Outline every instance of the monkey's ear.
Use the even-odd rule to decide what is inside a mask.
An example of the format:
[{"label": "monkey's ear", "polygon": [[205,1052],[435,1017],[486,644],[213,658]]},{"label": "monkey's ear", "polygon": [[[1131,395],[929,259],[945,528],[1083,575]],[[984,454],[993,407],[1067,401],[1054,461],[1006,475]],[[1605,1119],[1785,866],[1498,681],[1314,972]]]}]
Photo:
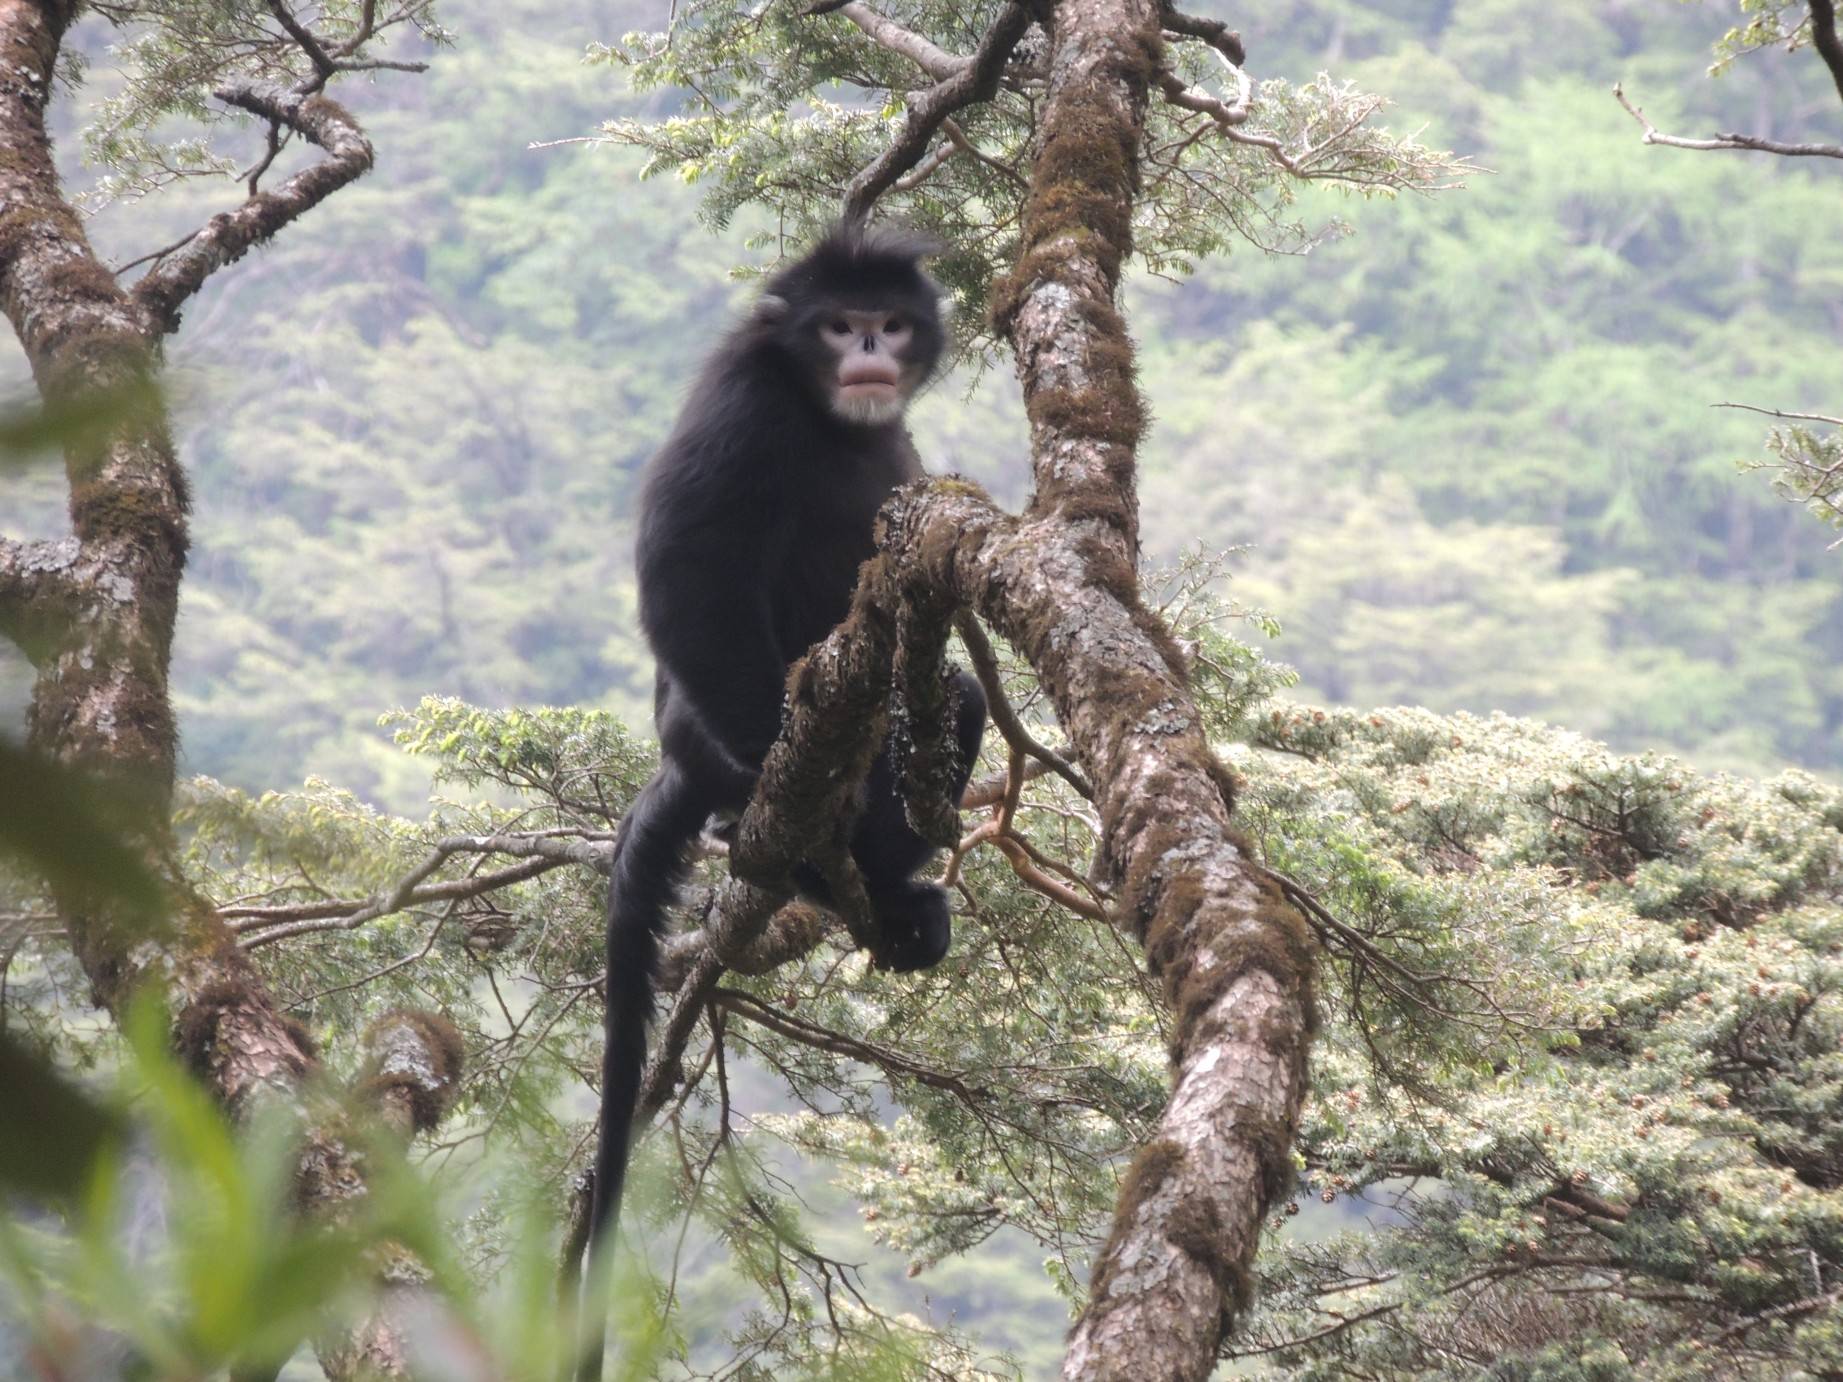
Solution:
[{"label": "monkey's ear", "polygon": [[784,318],[789,311],[790,305],[787,299],[775,294],[763,294],[758,300],[755,310],[756,319],[765,324],[775,323]]},{"label": "monkey's ear", "polygon": [[958,309],[958,303],[952,294],[936,287],[936,307],[939,320],[944,325],[950,321]]}]

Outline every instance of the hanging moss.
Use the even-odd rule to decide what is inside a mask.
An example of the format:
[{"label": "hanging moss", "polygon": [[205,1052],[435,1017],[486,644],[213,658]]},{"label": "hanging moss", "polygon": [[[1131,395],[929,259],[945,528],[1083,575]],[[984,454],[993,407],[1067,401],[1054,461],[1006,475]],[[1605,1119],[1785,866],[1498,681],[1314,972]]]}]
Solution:
[{"label": "hanging moss", "polygon": [[1186,1158],[1184,1147],[1173,1139],[1161,1138],[1149,1142],[1140,1149],[1122,1177],[1107,1244],[1098,1260],[1090,1288],[1090,1298],[1098,1300],[1106,1297],[1107,1289],[1118,1269],[1117,1257],[1119,1241],[1134,1221],[1141,1205],[1160,1190],[1165,1183],[1180,1171]]},{"label": "hanging moss", "polygon": [[445,1016],[422,1009],[402,1009],[389,1013],[372,1026],[373,1034],[392,1026],[408,1026],[415,1032],[418,1049],[427,1059],[427,1069],[372,1069],[357,1083],[357,1093],[368,1102],[379,1103],[393,1094],[400,1094],[411,1112],[412,1132],[424,1133],[438,1126],[449,1113],[464,1065],[464,1043],[459,1029]]}]

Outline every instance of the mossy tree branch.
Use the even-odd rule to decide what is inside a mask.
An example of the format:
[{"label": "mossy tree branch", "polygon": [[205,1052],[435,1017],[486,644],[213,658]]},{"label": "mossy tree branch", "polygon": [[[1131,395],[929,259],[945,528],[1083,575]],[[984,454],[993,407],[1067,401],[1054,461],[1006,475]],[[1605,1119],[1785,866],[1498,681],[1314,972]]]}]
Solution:
[{"label": "mossy tree branch", "polygon": [[[993,318],[1014,349],[1032,431],[1034,496],[1022,517],[1008,517],[963,481],[923,481],[899,493],[884,510],[877,558],[867,565],[848,620],[798,666],[790,683],[790,715],[739,833],[733,867],[759,884],[785,874],[804,844],[835,830],[843,780],[857,782],[883,731],[882,709],[906,659],[925,666],[958,607],[971,608],[1017,647],[1043,681],[1095,797],[1121,918],[1141,938],[1172,1009],[1173,1093],[1155,1137],[1123,1183],[1113,1231],[1098,1263],[1088,1306],[1069,1341],[1065,1379],[1144,1378],[1149,1357],[1164,1378],[1206,1378],[1247,1296],[1246,1285],[1266,1208],[1287,1183],[1312,1022],[1313,939],[1302,918],[1259,871],[1228,823],[1231,784],[1209,747],[1179,648],[1137,596],[1136,446],[1144,423],[1130,343],[1115,303],[1121,265],[1129,254],[1147,95],[1162,66],[1162,31],[1172,16],[1151,0],[1066,0],[1043,8],[1052,49],[1017,264],[993,289]],[[755,934],[777,896],[774,890],[727,909],[733,940]],[[926,142],[906,138],[872,165],[887,186],[925,155]],[[859,175],[846,207],[861,212]]]},{"label": "mossy tree branch", "polygon": [[249,85],[227,85],[214,92],[219,100],[296,132],[326,152],[326,158],[294,174],[272,192],[254,192],[238,209],[219,213],[156,264],[133,287],[133,297],[164,333],[178,329],[180,309],[214,271],[234,262],[371,168],[375,152],[356,122],[341,105],[317,93],[260,89]]},{"label": "mossy tree branch", "polygon": [[[155,937],[142,919],[117,915],[88,897],[59,896],[60,918],[97,1003],[118,1016],[142,987],[161,988],[173,1013],[176,1046],[234,1118],[266,1099],[292,1102],[318,1060],[304,1031],[283,1012],[221,918],[184,884],[172,859],[171,812],[177,738],[168,677],[180,582],[187,554],[189,497],[155,379],[161,340],[177,323],[177,305],[206,275],[370,166],[370,147],[333,103],[233,88],[220,94],[272,118],[286,119],[327,148],[330,158],[212,225],[131,293],[96,256],[58,178],[44,119],[61,45],[78,7],[58,0],[0,0],[0,233],[0,307],[20,341],[42,397],[55,410],[80,411],[84,400],[109,399],[107,424],[83,428],[64,445],[71,533],[52,544],[0,544],[0,631],[23,642],[38,668],[28,730],[33,751],[106,782],[124,835],[169,881],[169,928]],[[298,1167],[296,1201],[307,1211],[330,1211],[364,1189],[362,1161],[337,1131],[315,1126]],[[401,1375],[405,1336],[390,1318],[326,1350],[329,1375]],[[384,1280],[408,1282],[409,1265],[385,1264]],[[404,1121],[393,1112],[394,1093],[376,1105],[386,1123]],[[425,1100],[408,1124],[420,1128],[436,1106]],[[403,1043],[384,1068],[403,1066]]]}]

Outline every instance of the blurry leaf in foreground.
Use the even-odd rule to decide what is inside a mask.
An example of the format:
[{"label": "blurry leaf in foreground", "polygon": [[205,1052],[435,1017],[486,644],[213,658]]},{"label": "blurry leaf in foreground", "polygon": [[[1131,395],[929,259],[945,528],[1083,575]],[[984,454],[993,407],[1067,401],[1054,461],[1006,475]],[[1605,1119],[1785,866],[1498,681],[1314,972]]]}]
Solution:
[{"label": "blurry leaf in foreground", "polygon": [[122,812],[105,804],[102,794],[79,774],[9,742],[0,740],[0,853],[18,856],[61,895],[109,903],[151,927],[164,917],[167,899],[162,883],[141,855],[120,840],[117,825]]},{"label": "blurry leaf in foreground", "polygon": [[0,1118],[0,1188],[39,1195],[73,1197],[84,1187],[98,1154],[118,1139],[123,1129],[118,1117],[56,1071],[51,1062],[0,1031],[0,1090],[4,1090],[5,1116]]},{"label": "blurry leaf in foreground", "polygon": [[143,376],[115,386],[41,404],[20,405],[0,411],[0,472],[22,467],[62,448],[95,445],[130,417],[158,408],[163,395],[156,380]]}]

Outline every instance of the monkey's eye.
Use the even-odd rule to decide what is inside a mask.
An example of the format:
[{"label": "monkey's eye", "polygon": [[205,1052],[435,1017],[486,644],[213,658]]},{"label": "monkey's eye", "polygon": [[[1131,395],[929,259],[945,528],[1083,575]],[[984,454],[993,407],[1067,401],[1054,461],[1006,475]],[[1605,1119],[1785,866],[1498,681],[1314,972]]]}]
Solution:
[{"label": "monkey's eye", "polygon": [[899,335],[907,329],[907,324],[900,319],[892,318],[884,324],[884,335]]},{"label": "monkey's eye", "polygon": [[826,329],[835,336],[849,336],[854,334],[853,330],[848,321],[841,318],[829,322]]}]

